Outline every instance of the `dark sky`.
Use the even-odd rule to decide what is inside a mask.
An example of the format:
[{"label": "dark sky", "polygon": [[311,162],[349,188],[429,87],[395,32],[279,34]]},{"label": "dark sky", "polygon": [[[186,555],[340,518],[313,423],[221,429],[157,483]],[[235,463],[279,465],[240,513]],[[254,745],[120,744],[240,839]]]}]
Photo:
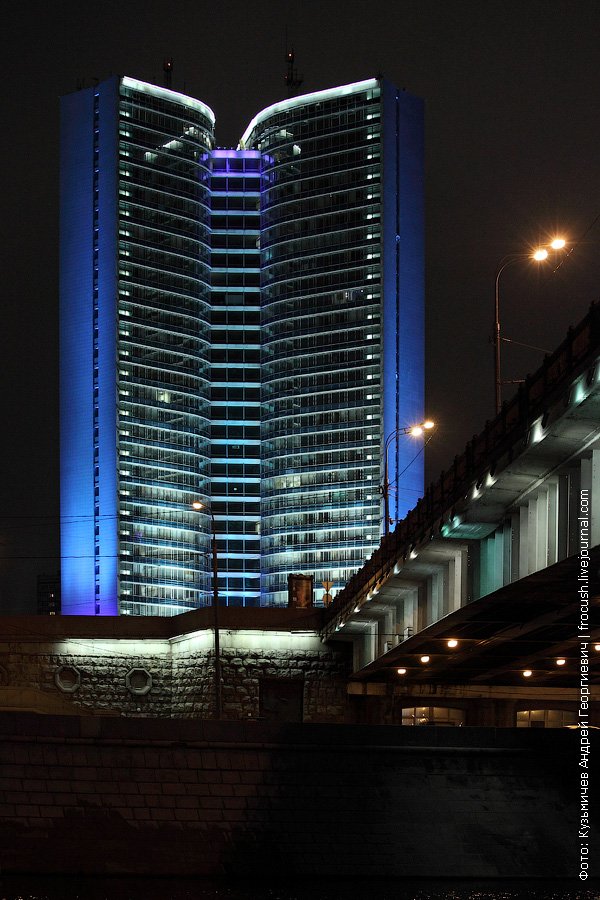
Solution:
[{"label": "dark sky", "polygon": [[[600,293],[600,187],[600,5],[594,0],[495,2],[308,0],[223,0],[214,2],[104,0],[39,4],[23,0],[3,7],[1,188],[2,358],[0,518],[0,611],[33,608],[36,572],[58,570],[57,279],[58,97],[75,89],[79,80],[125,74],[161,84],[163,57],[175,58],[173,87],[206,101],[216,113],[218,144],[234,145],[254,113],[285,96],[283,81],[286,25],[307,92],[382,74],[426,101],[426,143],[427,411],[440,425],[428,448],[428,480],[434,480],[494,412],[491,334],[495,274],[500,259],[563,232],[576,247],[560,268],[520,263],[504,271],[501,283],[502,328],[506,336],[552,350]],[[503,350],[506,378],[519,378],[539,365],[542,355],[512,347]]]}]

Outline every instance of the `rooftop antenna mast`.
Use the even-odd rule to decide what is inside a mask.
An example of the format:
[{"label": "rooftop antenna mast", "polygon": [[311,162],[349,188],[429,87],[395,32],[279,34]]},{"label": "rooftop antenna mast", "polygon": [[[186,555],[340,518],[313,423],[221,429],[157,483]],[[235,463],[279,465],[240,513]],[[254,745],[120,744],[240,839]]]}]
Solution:
[{"label": "rooftop antenna mast", "polygon": [[287,72],[284,77],[284,79],[289,95],[291,96],[296,93],[303,82],[303,77],[294,66],[295,56],[293,46],[290,50],[286,50]]},{"label": "rooftop antenna mast", "polygon": [[164,82],[164,87],[170,90],[172,87],[173,59],[174,58],[165,58],[163,62]]}]

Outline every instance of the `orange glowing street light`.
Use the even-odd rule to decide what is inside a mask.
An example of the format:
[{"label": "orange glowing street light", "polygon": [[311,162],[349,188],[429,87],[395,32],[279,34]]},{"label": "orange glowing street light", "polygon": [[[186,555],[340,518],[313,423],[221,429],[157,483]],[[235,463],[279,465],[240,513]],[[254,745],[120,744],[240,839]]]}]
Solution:
[{"label": "orange glowing street light", "polygon": [[409,427],[408,429],[400,429],[398,433],[407,433],[414,437],[418,437],[422,435],[425,430],[430,430],[435,427],[435,423],[431,420],[425,420],[425,421],[417,425]]},{"label": "orange glowing street light", "polygon": [[506,267],[519,260],[530,259],[536,262],[544,262],[549,256],[549,250],[558,251],[563,250],[566,245],[566,239],[557,235],[545,246],[540,247],[529,253],[519,253],[509,254],[500,261],[495,280],[495,314],[493,339],[494,357],[495,395],[496,415],[500,412],[502,404],[501,356],[500,351],[502,338],[500,332],[499,301],[499,284],[500,276]]},{"label": "orange glowing street light", "polygon": [[389,447],[392,441],[400,436],[407,435],[414,437],[420,437],[427,431],[432,430],[435,426],[435,422],[429,419],[412,426],[404,426],[395,429],[387,436],[384,447],[384,472],[383,483],[380,488],[380,492],[384,500],[384,535],[389,534],[390,517],[389,514],[389,495],[390,491],[389,472]]}]

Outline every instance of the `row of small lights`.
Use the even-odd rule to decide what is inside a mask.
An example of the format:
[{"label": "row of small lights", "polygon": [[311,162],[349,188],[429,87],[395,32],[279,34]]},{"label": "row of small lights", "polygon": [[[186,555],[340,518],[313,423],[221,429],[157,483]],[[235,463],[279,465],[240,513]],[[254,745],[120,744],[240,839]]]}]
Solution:
[{"label": "row of small lights", "polygon": [[[565,658],[560,657],[556,659],[556,666],[562,666],[566,665],[567,661]],[[523,677],[529,678],[534,674],[533,670],[527,669],[522,672]],[[595,644],[593,649],[597,652],[600,652],[600,644]]]},{"label": "row of small lights", "polygon": [[[458,646],[458,641],[455,639],[449,639],[446,644],[448,648],[453,649]],[[566,658],[560,657],[555,660],[557,666],[564,666],[567,662]],[[430,662],[430,655],[424,655],[420,657],[420,662],[425,665]],[[533,670],[525,669],[522,673],[523,677],[530,678],[533,674]],[[398,675],[406,675],[408,670],[404,667],[400,667],[396,670]],[[595,644],[593,649],[597,652],[600,652],[600,644]]]},{"label": "row of small lights", "polygon": [[[548,258],[549,252],[547,248],[539,248],[532,253],[532,258],[537,261],[543,261]],[[550,243],[549,247],[554,250],[560,250],[564,248],[566,244],[565,238],[556,238]],[[447,642],[447,648],[454,649],[459,645],[457,639],[449,639]],[[411,435],[418,436],[423,433],[423,428],[419,426],[416,427],[410,431]],[[560,657],[556,659],[556,665],[560,667],[566,665],[567,659]],[[424,655],[420,657],[420,662],[425,665],[430,662],[430,655]],[[527,669],[522,672],[523,677],[527,678],[533,676],[533,670]],[[397,669],[398,676],[407,674],[407,669],[403,667]],[[425,422],[423,427],[430,428],[435,424],[431,422]],[[600,644],[596,644],[593,649],[600,653]]]},{"label": "row of small lights", "polygon": [[[447,648],[453,649],[458,646],[458,641],[455,639],[450,639],[446,641]],[[420,661],[422,664],[426,664],[430,662],[430,655],[424,655],[420,657]],[[402,667],[397,669],[397,673],[400,675],[404,675],[407,674],[407,669]]]},{"label": "row of small lights", "polygon": [[[407,433],[414,437],[420,437],[427,431],[434,429],[436,424],[433,420],[427,419],[421,423],[410,427]],[[372,598],[380,592],[375,587],[367,596],[365,602],[369,602]],[[340,630],[345,626],[346,622],[339,620],[335,627],[336,632]],[[354,608],[353,612],[358,614],[364,604],[357,603]],[[412,548],[410,552],[410,558],[413,559],[419,554]]]}]

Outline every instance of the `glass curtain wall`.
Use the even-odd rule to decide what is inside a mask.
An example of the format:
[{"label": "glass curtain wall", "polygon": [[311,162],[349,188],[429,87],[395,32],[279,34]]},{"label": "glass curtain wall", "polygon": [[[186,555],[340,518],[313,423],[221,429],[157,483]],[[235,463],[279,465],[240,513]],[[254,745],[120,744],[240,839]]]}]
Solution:
[{"label": "glass curtain wall", "polygon": [[[289,573],[313,574],[319,603],[328,585],[334,595],[380,543],[382,452],[386,435],[423,418],[422,103],[377,78],[286,100],[261,111],[249,125],[237,150],[214,149],[214,115],[202,101],[129,78],[113,78],[64,98],[61,131],[61,560],[64,613],[173,615],[211,602],[210,555],[211,515],[216,523],[220,598],[230,605],[286,604]],[[415,503],[422,489],[422,460],[407,440],[390,449],[391,513],[396,520]]]},{"label": "glass curtain wall", "polygon": [[217,150],[212,155],[211,197],[212,213],[211,242],[212,254],[211,373],[211,500],[217,532],[219,597],[226,605],[260,605],[260,253],[259,249],[260,155],[257,151]]},{"label": "glass curtain wall", "polygon": [[264,159],[261,232],[263,408],[262,449],[263,494],[261,516],[263,574],[262,603],[275,604],[287,601],[287,573],[300,572],[314,574],[317,599],[323,595],[322,581],[332,581],[335,593],[378,545],[380,508],[381,382],[381,102],[379,82],[373,80],[280,103],[258,115],[245,134],[241,145],[259,149]]},{"label": "glass curtain wall", "polygon": [[124,78],[119,90],[118,207],[118,495],[120,613],[140,615],[172,615],[206,604],[209,588],[205,556],[209,549],[209,518],[192,509],[192,502],[209,494],[210,199],[210,154],[213,144],[214,116],[204,103]]}]

